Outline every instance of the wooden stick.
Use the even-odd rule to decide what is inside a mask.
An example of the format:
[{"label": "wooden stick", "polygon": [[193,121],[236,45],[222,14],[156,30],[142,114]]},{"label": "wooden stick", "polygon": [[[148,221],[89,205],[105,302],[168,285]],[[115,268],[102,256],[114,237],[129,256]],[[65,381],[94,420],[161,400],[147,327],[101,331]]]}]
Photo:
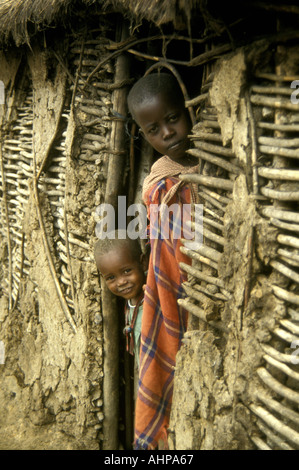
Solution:
[{"label": "wooden stick", "polygon": [[272,146],[260,145],[260,153],[267,154],[275,156],[280,156],[285,157],[298,159],[299,157],[299,153],[298,149],[294,150],[277,146]]},{"label": "wooden stick", "polygon": [[296,223],[299,223],[299,213],[280,209],[273,208],[275,207],[267,206],[269,207],[263,207],[261,210],[262,214],[267,217],[272,217],[278,219],[285,220],[289,220]]},{"label": "wooden stick", "polygon": [[290,377],[298,381],[299,381],[299,373],[295,372],[294,370],[277,360],[266,354],[266,355],[263,356],[266,361],[270,364],[278,369],[283,372]]},{"label": "wooden stick", "polygon": [[272,450],[260,437],[256,436],[250,436],[250,438],[259,450],[264,450],[262,451],[270,450],[268,451]]},{"label": "wooden stick", "polygon": [[228,333],[229,331],[224,325],[219,322],[212,321],[208,321],[206,318],[206,314],[205,314],[204,310],[193,304],[189,301],[185,299],[178,299],[178,304],[197,317],[201,320],[209,325],[222,331]]},{"label": "wooden stick", "polygon": [[206,288],[198,284],[194,284],[193,288],[209,297],[213,300],[215,299],[215,301],[228,301],[230,297],[227,296],[220,292],[212,293]]},{"label": "wooden stick", "polygon": [[[217,220],[223,225],[223,218],[209,208],[204,206],[204,212],[208,214]],[[201,197],[205,191],[204,191],[200,193]],[[226,209],[222,208],[222,212],[225,212],[225,210]]]},{"label": "wooden stick", "polygon": [[201,65],[210,61],[219,55],[221,55],[226,52],[230,51],[232,49],[232,45],[230,44],[225,44],[214,48],[208,51],[197,56],[191,60],[186,64],[185,62],[185,65],[190,66],[196,66]]},{"label": "wooden stick", "polygon": [[256,75],[255,76],[259,78],[263,78],[271,81],[282,82],[286,81],[289,82],[296,80],[299,80],[299,76],[293,75],[281,75],[268,73],[258,72],[254,74]]},{"label": "wooden stick", "polygon": [[299,312],[296,311],[289,307],[288,310],[288,315],[294,320],[298,322],[299,322]]},{"label": "wooden stick", "polygon": [[[104,370],[109,372],[109,374],[105,373],[103,384],[103,394],[104,400],[103,411],[105,417],[103,423],[103,450],[118,448],[118,424],[119,380],[118,359],[119,313],[117,307],[116,302],[108,289],[104,284],[102,292],[103,333],[104,339]],[[110,149],[116,153],[109,156],[108,173],[105,196],[105,202],[117,208],[118,196],[123,180],[123,171],[125,167],[125,157],[120,153],[125,147],[125,132],[124,121],[113,121],[110,143],[111,141]],[[127,105],[126,100],[127,92],[126,88],[122,88],[113,90],[113,109],[121,115],[127,115]],[[114,80],[117,82],[129,78],[129,57],[123,54],[119,56],[116,62]],[[128,39],[128,25],[123,22],[117,25],[117,32],[121,41]],[[87,82],[96,71],[100,69],[101,63],[88,77]]]},{"label": "wooden stick", "polygon": [[293,124],[280,124],[263,122],[259,122],[257,125],[257,127],[271,130],[276,130],[284,132],[298,132],[299,130],[299,125]]},{"label": "wooden stick", "polygon": [[294,366],[294,356],[293,356],[290,354],[285,354],[278,351],[267,344],[262,344],[261,342],[261,347],[267,354],[275,359],[280,362],[283,362],[287,364],[293,364]]},{"label": "wooden stick", "polygon": [[243,308],[241,316],[240,329],[242,329],[243,321],[243,310],[245,311],[248,305],[250,295],[252,276],[252,262],[253,258],[254,242],[255,231],[253,226],[249,226],[249,231],[247,245],[248,250],[247,261],[246,276],[244,292],[244,308]]},{"label": "wooden stick", "polygon": [[299,262],[291,258],[289,258],[283,255],[281,255],[280,254],[279,259],[285,262],[286,263],[290,264],[290,265],[295,267],[298,268],[299,266]]},{"label": "wooden stick", "polygon": [[[298,404],[299,404],[299,393],[294,391],[280,383],[279,381],[272,377],[272,375],[264,368],[262,367],[257,369],[257,373],[264,383],[269,386],[270,389],[282,396],[283,396],[289,400]],[[299,434],[297,433],[296,433],[298,437],[298,446],[299,444]],[[282,425],[282,423],[279,424]]]},{"label": "wooden stick", "polygon": [[[145,53],[132,49],[127,49],[127,52],[136,56],[153,61],[158,62],[165,61],[165,58],[164,58],[160,56],[155,56]],[[177,60],[173,59],[167,58],[167,62],[172,64],[181,65],[185,65],[187,64],[186,61]]]},{"label": "wooden stick", "polygon": [[295,89],[289,88],[291,87],[273,86],[263,86],[255,85],[251,87],[251,91],[254,93],[263,94],[269,95],[267,94],[286,95],[291,95],[294,90]]},{"label": "wooden stick", "polygon": [[208,239],[222,246],[226,245],[225,244],[225,238],[216,234],[205,227],[203,229],[203,237]]},{"label": "wooden stick", "polygon": [[192,134],[189,136],[190,140],[195,141],[193,142],[202,141],[208,141],[217,142],[221,144],[222,144],[222,138],[221,134],[217,133],[215,133],[200,131],[197,128],[196,130],[196,134]]},{"label": "wooden stick", "polygon": [[264,145],[276,147],[297,148],[298,148],[299,144],[299,138],[285,139],[287,138],[278,138],[272,137],[260,136],[258,139],[259,144]]},{"label": "wooden stick", "polygon": [[210,276],[205,274],[199,270],[191,266],[190,266],[183,262],[178,263],[180,266],[184,271],[200,280],[207,282],[207,283],[215,285],[221,288],[224,288],[224,284],[222,280],[216,277]]},{"label": "wooden stick", "polygon": [[299,434],[294,430],[283,423],[279,420],[273,415],[260,406],[252,404],[249,407],[253,413],[260,417],[263,421],[267,423],[271,429],[273,429],[281,435],[289,440],[299,445]]},{"label": "wooden stick", "polygon": [[272,409],[282,416],[284,418],[288,419],[292,421],[296,424],[299,425],[299,414],[294,411],[286,406],[270,397],[266,396],[263,392],[259,391],[256,393],[256,397],[266,405],[267,407]]},{"label": "wooden stick", "polygon": [[239,175],[241,171],[241,169],[237,166],[219,157],[217,157],[206,152],[202,151],[199,149],[190,149],[186,152],[188,153],[198,158],[199,158],[203,159],[224,169],[227,171],[237,175]]},{"label": "wooden stick", "polygon": [[286,319],[281,319],[280,322],[284,327],[293,333],[299,336],[299,326],[298,326],[291,321]]},{"label": "wooden stick", "polygon": [[233,190],[234,183],[230,180],[208,176],[201,175],[197,174],[186,174],[182,175],[179,175],[179,178],[183,181],[188,181],[186,182],[201,184],[205,186],[221,189],[231,191]]},{"label": "wooden stick", "polygon": [[186,107],[192,106],[192,107],[197,105],[199,104],[206,99],[209,95],[209,93],[204,93],[192,99],[186,101],[185,104]]},{"label": "wooden stick", "polygon": [[277,236],[277,240],[279,243],[286,244],[295,248],[299,248],[299,240],[298,238],[287,235],[280,234]]},{"label": "wooden stick", "polygon": [[257,423],[256,423],[259,428],[275,446],[282,450],[286,450],[290,451],[291,450],[295,450],[294,448],[290,446],[281,438],[276,434],[269,429],[266,425],[261,422],[263,421],[257,421]]},{"label": "wooden stick", "polygon": [[273,199],[281,201],[298,201],[299,199],[299,191],[285,191],[275,190],[270,188],[264,187],[261,188],[261,193],[265,196],[271,199]]},{"label": "wooden stick", "polygon": [[218,264],[214,262],[208,258],[201,255],[196,251],[191,250],[183,246],[181,246],[180,249],[180,251],[184,254],[188,256],[196,261],[203,263],[217,270],[218,270]]},{"label": "wooden stick", "polygon": [[235,157],[235,155],[231,149],[218,145],[216,145],[209,143],[201,141],[196,141],[196,148],[198,148],[206,151],[211,153],[212,154],[217,154],[226,157]]},{"label": "wooden stick", "polygon": [[[198,249],[197,252],[201,255],[206,257],[217,263],[219,262],[222,254],[218,251],[213,248],[209,247],[205,245],[201,245]],[[185,243],[183,239],[183,244]],[[185,241],[188,242],[188,240]]]},{"label": "wooden stick", "polygon": [[271,266],[285,276],[298,283],[299,283],[299,274],[295,271],[289,268],[283,264],[275,260],[271,260],[270,263]]},{"label": "wooden stick", "polygon": [[199,123],[202,123],[200,124],[206,128],[216,129],[220,130],[220,126],[218,122],[219,121],[203,120]]},{"label": "wooden stick", "polygon": [[211,226],[222,232],[224,231],[224,226],[207,217],[203,216],[203,223]]},{"label": "wooden stick", "polygon": [[257,157],[258,153],[257,142],[255,123],[249,94],[247,91],[246,98],[250,128],[251,141],[252,145],[251,155],[252,177],[252,190],[254,195],[259,194],[259,182],[257,168]]},{"label": "wooden stick", "polygon": [[293,104],[289,99],[280,98],[266,97],[262,95],[251,95],[250,100],[252,104],[270,107],[272,107],[276,109],[286,109],[292,111],[298,112],[298,106],[297,104]]},{"label": "wooden stick", "polygon": [[275,295],[282,300],[283,300],[287,301],[296,305],[299,305],[299,295],[289,292],[284,289],[283,289],[280,287],[273,285],[272,288]]},{"label": "wooden stick", "polygon": [[207,321],[204,310],[185,299],[178,299],[178,305],[184,308],[202,320],[202,321],[207,322]]},{"label": "wooden stick", "polygon": [[[25,239],[25,235],[22,227],[21,239],[20,250],[21,259],[19,261],[16,255],[16,257],[19,262],[20,277],[20,281],[23,277],[25,260],[24,259],[24,251]],[[18,283],[17,292],[14,303],[12,307],[12,311],[14,311],[17,305],[19,297],[20,289],[20,282]],[[31,264],[27,262],[29,265]]]},{"label": "wooden stick", "polygon": [[275,328],[273,331],[274,334],[285,341],[290,344],[295,341],[299,341],[299,337],[296,336],[280,328]]},{"label": "wooden stick", "polygon": [[297,170],[291,170],[280,168],[282,169],[269,168],[265,167],[262,167],[258,168],[258,174],[263,177],[265,177],[271,179],[287,180],[294,181],[299,181],[299,171]]},{"label": "wooden stick", "polygon": [[[214,197],[207,193],[206,189],[208,189],[204,187],[200,187],[201,191],[199,193],[200,197],[208,201],[209,202],[218,209],[220,209],[224,214],[225,210],[225,207]],[[204,211],[209,213],[219,220],[223,220],[222,218],[207,208],[205,204],[204,206]]]}]

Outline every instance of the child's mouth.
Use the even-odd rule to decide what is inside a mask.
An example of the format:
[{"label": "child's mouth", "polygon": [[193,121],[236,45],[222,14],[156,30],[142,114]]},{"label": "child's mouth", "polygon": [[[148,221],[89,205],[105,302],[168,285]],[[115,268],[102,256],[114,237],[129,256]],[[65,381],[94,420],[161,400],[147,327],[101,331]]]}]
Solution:
[{"label": "child's mouth", "polygon": [[119,290],[119,294],[123,295],[127,295],[128,294],[132,291],[133,287],[133,286],[129,287],[128,287],[121,290]]},{"label": "child's mouth", "polygon": [[184,141],[181,141],[177,142],[173,144],[171,144],[168,148],[168,150],[172,150],[172,151],[177,149],[180,148],[183,142]]}]

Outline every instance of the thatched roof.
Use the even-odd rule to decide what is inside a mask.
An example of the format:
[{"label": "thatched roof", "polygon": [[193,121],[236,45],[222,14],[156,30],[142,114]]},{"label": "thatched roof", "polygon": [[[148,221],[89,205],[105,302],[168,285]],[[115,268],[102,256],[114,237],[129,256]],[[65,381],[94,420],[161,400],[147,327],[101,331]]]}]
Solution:
[{"label": "thatched roof", "polygon": [[153,22],[158,25],[161,25],[168,22],[172,22],[175,23],[178,16],[182,14],[188,19],[191,15],[192,10],[200,4],[205,3],[201,0],[106,0],[106,3],[112,5],[117,10],[121,9],[130,13],[139,19],[145,19]]},{"label": "thatched roof", "polygon": [[0,0],[0,42],[12,36],[14,40],[17,44],[28,42],[29,38],[33,31],[44,28],[77,12],[81,9],[88,8],[93,4],[104,11],[111,11],[120,12],[127,16],[135,17],[138,20],[145,19],[154,22],[157,26],[169,22],[175,22],[177,17],[183,14],[187,20],[190,16],[193,8],[202,3],[202,0]]}]

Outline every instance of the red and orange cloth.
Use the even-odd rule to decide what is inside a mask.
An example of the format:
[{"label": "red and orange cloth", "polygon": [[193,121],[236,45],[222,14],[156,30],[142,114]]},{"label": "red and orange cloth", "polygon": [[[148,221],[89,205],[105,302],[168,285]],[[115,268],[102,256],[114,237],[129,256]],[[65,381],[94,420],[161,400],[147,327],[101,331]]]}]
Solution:
[{"label": "red and orange cloth", "polygon": [[[177,302],[183,295],[182,283],[186,279],[186,275],[179,266],[180,261],[190,264],[190,259],[180,252],[181,241],[173,236],[175,222],[173,217],[169,224],[169,238],[165,239],[159,236],[150,240],[151,252],[146,286],[142,321],[139,386],[135,414],[135,449],[158,449],[158,443],[163,442],[163,447],[167,449],[167,433],[172,399],[174,371],[176,355],[180,347],[182,338],[187,326],[187,312],[179,306]],[[160,158],[153,166],[150,175],[146,178],[144,183],[143,198],[149,212],[150,204],[190,204],[195,201],[195,195],[194,188],[178,179],[178,174],[197,172],[198,167],[185,167],[165,156]]]}]

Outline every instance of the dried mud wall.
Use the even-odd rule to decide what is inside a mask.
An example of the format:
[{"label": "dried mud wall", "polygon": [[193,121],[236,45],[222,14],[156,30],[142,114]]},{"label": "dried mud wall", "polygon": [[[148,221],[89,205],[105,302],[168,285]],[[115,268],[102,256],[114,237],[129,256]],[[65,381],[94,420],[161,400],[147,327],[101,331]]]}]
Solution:
[{"label": "dried mud wall", "polygon": [[298,76],[298,45],[281,44],[273,47],[261,41],[253,47],[242,48],[218,61],[206,75],[205,94],[208,87],[208,97],[197,111],[200,120],[193,130],[194,148],[191,153],[201,160],[201,173],[191,180],[198,183],[200,200],[204,205],[203,230],[203,247],[196,253],[184,248],[192,259],[192,267],[188,269],[189,279],[185,286],[187,297],[182,303],[190,312],[189,328],[177,357],[169,440],[172,449],[224,450],[229,449],[299,449],[299,367],[295,348],[299,346],[298,281],[298,174],[297,125],[299,113],[298,104],[291,102],[291,81]]},{"label": "dried mud wall", "polygon": [[[121,84],[114,85],[114,63],[106,59],[109,23],[100,22],[97,30],[56,42],[53,47],[44,48],[32,43],[32,49],[15,50],[0,54],[0,78],[5,84],[5,104],[0,106],[1,132],[0,146],[1,172],[0,253],[1,260],[0,323],[1,359],[0,370],[0,449],[101,449],[105,440],[104,413],[109,416],[109,407],[104,405],[103,315],[101,288],[93,258],[93,245],[95,241],[95,207],[105,200],[108,161],[108,152],[113,154],[114,150],[111,140],[115,118],[112,113],[114,90],[121,88]],[[89,86],[83,90],[87,78],[101,60],[105,63],[89,79]],[[114,405],[117,414],[117,387],[115,387]],[[117,425],[114,431],[105,438],[115,439]]]}]

